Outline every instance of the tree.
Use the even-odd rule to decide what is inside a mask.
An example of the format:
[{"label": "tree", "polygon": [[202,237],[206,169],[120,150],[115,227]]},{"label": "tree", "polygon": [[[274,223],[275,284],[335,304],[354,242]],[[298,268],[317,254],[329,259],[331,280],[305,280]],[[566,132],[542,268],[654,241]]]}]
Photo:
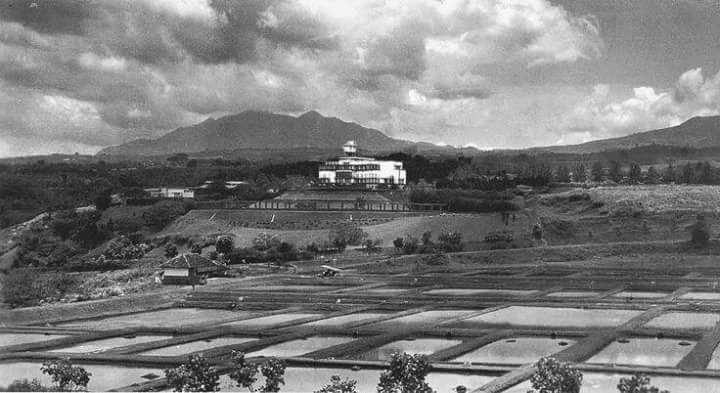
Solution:
[{"label": "tree", "polygon": [[527,393],[579,393],[582,382],[582,374],[567,363],[559,361],[551,357],[546,357],[541,359],[535,364],[536,370],[530,381],[533,389]]},{"label": "tree", "polygon": [[167,258],[172,258],[178,255],[178,251],[177,247],[173,244],[172,243],[168,243],[165,247],[164,252],[164,256]]},{"label": "tree", "polygon": [[275,235],[270,234],[263,232],[258,235],[253,241],[253,247],[260,251],[265,251],[278,246],[280,243],[280,239]]},{"label": "tree", "polygon": [[194,244],[191,244],[189,249],[191,253],[197,254],[201,254],[202,252],[203,247],[201,244],[197,243],[192,243]]},{"label": "tree", "polygon": [[630,164],[630,167],[628,175],[629,178],[632,183],[636,183],[640,182],[642,174],[642,172],[641,168],[639,164],[635,162],[634,162]]},{"label": "tree", "polygon": [[629,378],[621,378],[617,388],[620,393],[670,393],[666,390],[659,390],[659,388],[650,385],[650,378],[641,374],[636,374]]},{"label": "tree", "polygon": [[396,250],[402,250],[404,245],[404,239],[401,237],[399,237],[394,240],[393,241],[393,246],[394,246]]},{"label": "tree", "polygon": [[381,251],[382,249],[381,245],[383,240],[379,239],[371,240],[372,239],[367,239],[363,244],[363,250],[368,253],[377,253]]},{"label": "tree", "polygon": [[256,364],[251,364],[246,361],[243,353],[239,351],[232,351],[231,355],[232,365],[232,370],[229,375],[231,379],[235,381],[238,387],[242,387],[251,391],[255,391],[254,385],[257,381],[257,376],[258,370],[263,376],[266,382],[257,391],[263,393],[280,392],[280,385],[284,385],[285,363],[272,357],[260,365]]},{"label": "tree", "polygon": [[109,191],[104,191],[100,193],[94,198],[94,203],[96,208],[101,211],[105,210],[110,207],[112,200],[111,195]]},{"label": "tree", "polygon": [[613,182],[619,182],[622,180],[623,176],[622,166],[620,162],[618,161],[613,160],[610,164],[608,175]]},{"label": "tree", "polygon": [[575,182],[585,182],[587,179],[587,169],[583,163],[579,163],[573,167],[573,178]]},{"label": "tree", "polygon": [[234,249],[234,243],[233,239],[229,236],[219,236],[216,242],[216,251],[219,253],[227,254],[231,253]]},{"label": "tree", "polygon": [[660,179],[660,175],[659,174],[654,166],[650,166],[647,171],[646,176],[646,182],[650,184],[654,184],[658,183]]},{"label": "tree", "polygon": [[279,392],[280,390],[280,385],[285,385],[284,379],[285,367],[286,369],[285,363],[275,358],[271,358],[263,363],[259,370],[265,378],[265,384],[261,387],[260,392],[264,393]]},{"label": "tree", "polygon": [[599,182],[603,180],[604,172],[603,163],[599,161],[595,161],[597,162],[594,162],[591,168],[591,180],[594,181]]},{"label": "tree", "polygon": [[319,390],[318,390],[313,393],[357,393],[357,381],[348,379],[342,380],[338,375],[331,376],[330,384],[323,387]]},{"label": "tree", "polygon": [[432,244],[432,240],[431,239],[432,235],[431,231],[427,231],[422,234],[421,239],[422,245],[426,246]]},{"label": "tree", "polygon": [[187,361],[176,368],[168,369],[164,371],[169,385],[176,392],[196,392],[219,391],[219,376],[216,370],[210,366],[206,359],[201,355],[190,355]]},{"label": "tree", "polygon": [[698,214],[696,218],[696,222],[690,227],[691,237],[691,244],[698,246],[706,246],[709,242],[711,236],[710,232],[710,228],[705,219],[704,215]]},{"label": "tree", "polygon": [[87,389],[91,374],[87,372],[84,368],[77,366],[73,366],[69,359],[59,359],[44,362],[41,368],[42,372],[50,376],[55,386],[58,391],[83,391]]},{"label": "tree", "polygon": [[390,360],[389,369],[381,374],[379,383],[377,387],[377,393],[433,393],[434,392],[425,380],[426,377],[430,370],[430,365],[425,355],[412,355],[405,353],[393,353]]},{"label": "tree", "polygon": [[556,173],[556,177],[558,182],[565,183],[570,182],[571,178],[570,177],[570,171],[568,167],[564,165],[561,165],[557,168]]}]

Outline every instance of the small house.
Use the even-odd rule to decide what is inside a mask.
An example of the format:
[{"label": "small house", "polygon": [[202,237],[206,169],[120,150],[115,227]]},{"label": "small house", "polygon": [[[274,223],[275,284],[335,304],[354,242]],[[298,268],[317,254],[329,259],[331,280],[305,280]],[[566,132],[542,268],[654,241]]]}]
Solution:
[{"label": "small house", "polygon": [[221,263],[197,254],[191,253],[177,255],[161,265],[162,271],[162,280],[163,284],[194,284],[203,283],[204,279],[211,276],[217,276],[222,274],[227,270],[227,266]]}]

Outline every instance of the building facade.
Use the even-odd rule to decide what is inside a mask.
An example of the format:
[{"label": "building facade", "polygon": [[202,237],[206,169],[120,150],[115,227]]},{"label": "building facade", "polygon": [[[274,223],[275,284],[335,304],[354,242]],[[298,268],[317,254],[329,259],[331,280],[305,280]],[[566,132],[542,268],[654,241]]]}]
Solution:
[{"label": "building facade", "polygon": [[335,160],[327,161],[319,167],[319,185],[334,186],[352,186],[372,189],[381,188],[404,188],[406,181],[406,172],[403,168],[403,163],[398,161],[384,161],[366,157],[357,157],[357,144],[353,141],[349,141],[343,145],[344,156]]},{"label": "building facade", "polygon": [[189,188],[177,187],[162,187],[158,188],[148,188],[144,191],[148,192],[151,198],[162,198],[185,199],[190,199],[194,198],[194,190]]}]

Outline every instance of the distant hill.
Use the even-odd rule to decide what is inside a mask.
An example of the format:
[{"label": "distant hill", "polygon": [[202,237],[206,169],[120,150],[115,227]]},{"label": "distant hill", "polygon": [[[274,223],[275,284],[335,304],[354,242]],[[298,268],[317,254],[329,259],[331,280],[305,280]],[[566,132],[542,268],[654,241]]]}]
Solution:
[{"label": "distant hill", "polygon": [[366,128],[354,123],[326,117],[314,111],[308,112],[298,117],[255,111],[247,111],[217,119],[210,118],[201,123],[188,127],[179,128],[157,139],[139,139],[122,145],[105,148],[97,155],[134,156],[157,156],[181,153],[230,152],[248,150],[265,150],[332,149],[337,152],[346,141],[355,140],[363,151],[377,153],[381,152],[404,151],[411,149],[426,151],[456,149],[434,145],[427,143],[416,143],[392,138],[375,129]]},{"label": "distant hill", "polygon": [[709,117],[694,117],[677,126],[632,134],[624,137],[614,138],[595,141],[574,145],[544,147],[535,149],[557,153],[595,153],[604,151],[629,149],[642,146],[653,145],[676,146],[698,148],[720,147],[720,116],[711,116]]}]

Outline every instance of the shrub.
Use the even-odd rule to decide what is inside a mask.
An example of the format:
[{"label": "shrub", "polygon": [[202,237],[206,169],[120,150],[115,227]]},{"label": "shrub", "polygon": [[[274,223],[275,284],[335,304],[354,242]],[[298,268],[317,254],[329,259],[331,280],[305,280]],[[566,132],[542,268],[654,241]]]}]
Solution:
[{"label": "shrub", "polygon": [[177,247],[173,244],[172,243],[168,243],[165,247],[164,252],[164,256],[167,258],[172,258],[178,255],[178,251]]},{"label": "shrub", "polygon": [[660,391],[658,388],[650,385],[650,378],[641,374],[636,374],[629,378],[621,378],[617,387],[618,391],[621,393],[670,393],[666,390]]},{"label": "shrub", "polygon": [[220,236],[217,240],[215,245],[216,247],[216,251],[219,253],[227,254],[233,251],[234,247],[234,243],[233,239],[229,236]]},{"label": "shrub", "polygon": [[430,366],[426,356],[422,355],[412,355],[405,353],[393,353],[390,360],[389,369],[381,374],[379,383],[377,387],[377,393],[384,393],[408,392],[421,393],[429,393],[434,392],[424,379],[430,371]]},{"label": "shrub", "polygon": [[462,234],[458,232],[442,232],[438,239],[442,250],[448,252],[454,252],[462,250]]},{"label": "shrub", "polygon": [[691,237],[691,243],[696,246],[706,246],[709,242],[711,236],[710,233],[710,228],[706,221],[704,216],[700,214],[697,216],[695,224],[690,227]]},{"label": "shrub", "polygon": [[169,385],[176,392],[196,392],[219,391],[219,376],[214,368],[210,366],[206,359],[201,355],[190,355],[187,361],[176,368],[168,369],[164,371]]},{"label": "shrub", "polygon": [[136,259],[143,257],[148,248],[145,244],[135,245],[129,238],[122,236],[109,243],[103,252],[103,255],[108,258],[113,259],[127,260]]},{"label": "shrub", "polygon": [[330,384],[323,387],[319,390],[318,390],[313,393],[357,393],[357,381],[348,379],[347,378],[343,380],[337,375],[331,376]]},{"label": "shrub", "polygon": [[393,241],[393,246],[398,250],[402,250],[404,246],[404,239],[401,237],[399,237],[394,240]]},{"label": "shrub", "polygon": [[84,368],[77,366],[73,366],[71,362],[67,359],[61,359],[59,360],[53,360],[44,362],[41,368],[42,372],[50,376],[55,386],[58,391],[71,391],[86,390],[91,374],[87,372]]},{"label": "shrub", "polygon": [[431,241],[432,235],[431,231],[427,231],[422,234],[421,239],[422,245],[428,245],[432,244],[432,239]]},{"label": "shrub", "polygon": [[155,230],[160,230],[177,218],[186,212],[189,206],[177,201],[161,201],[151,206],[142,214],[142,218],[146,226],[147,226]]},{"label": "shrub", "polygon": [[377,239],[373,240],[367,239],[363,244],[363,250],[368,253],[377,253],[382,251],[382,246],[381,248],[382,241],[381,239]]},{"label": "shrub", "polygon": [[38,379],[27,380],[29,379],[23,379],[21,380],[15,380],[10,384],[6,387],[0,387],[0,391],[9,392],[46,392],[54,390],[54,387],[43,386]]},{"label": "shrub", "polygon": [[418,239],[410,236],[409,236],[404,239],[403,244],[403,253],[406,254],[413,254],[417,252],[418,250]]},{"label": "shrub", "polygon": [[340,244],[341,243],[348,245],[352,245],[356,246],[361,244],[364,239],[367,238],[368,234],[355,224],[345,224],[334,227],[330,232],[329,238],[331,242]]},{"label": "shrub", "polygon": [[276,247],[280,244],[280,240],[277,235],[270,234],[262,232],[253,240],[253,247],[260,251],[265,251],[271,248]]},{"label": "shrub", "polygon": [[539,360],[535,365],[536,371],[531,380],[533,391],[527,392],[550,393],[579,393],[582,382],[582,374],[567,363],[561,362],[551,357],[546,357]]},{"label": "shrub", "polygon": [[77,277],[66,273],[53,272],[47,273],[42,273],[39,269],[33,268],[18,268],[12,270],[6,275],[0,275],[0,293],[5,302],[14,307],[34,306],[39,304],[43,301],[49,301],[62,298],[68,292],[75,289],[78,283]]}]

